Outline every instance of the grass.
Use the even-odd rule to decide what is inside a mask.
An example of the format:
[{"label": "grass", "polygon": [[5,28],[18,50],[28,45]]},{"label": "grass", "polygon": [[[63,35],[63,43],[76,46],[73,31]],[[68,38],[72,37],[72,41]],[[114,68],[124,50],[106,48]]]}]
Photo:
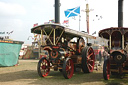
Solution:
[{"label": "grass", "polygon": [[103,79],[102,72],[102,70],[98,71],[94,70],[94,72],[92,73],[88,73],[90,74],[86,73],[86,74],[82,72],[75,72],[72,78],[70,79],[66,79],[64,78],[62,73],[58,71],[55,71],[51,70],[49,75],[47,77],[43,78],[38,76],[37,69],[37,64],[38,60],[20,60],[20,64],[19,66],[9,67],[0,67],[0,85],[8,85],[6,84],[15,85],[13,84],[18,85],[31,85],[29,84],[36,85],[127,85],[128,83],[128,77],[124,78],[125,79],[120,79],[114,76],[111,77],[110,80],[107,81]]}]

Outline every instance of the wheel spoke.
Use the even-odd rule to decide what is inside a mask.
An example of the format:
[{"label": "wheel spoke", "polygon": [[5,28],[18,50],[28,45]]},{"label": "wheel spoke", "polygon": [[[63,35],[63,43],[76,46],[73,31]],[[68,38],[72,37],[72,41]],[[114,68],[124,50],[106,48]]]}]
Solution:
[{"label": "wheel spoke", "polygon": [[69,69],[69,66],[66,66],[66,71],[70,70]]},{"label": "wheel spoke", "polygon": [[69,61],[67,62],[66,71],[70,71],[71,67],[71,62]]},{"label": "wheel spoke", "polygon": [[93,66],[89,63],[88,66],[91,67],[92,70]]},{"label": "wheel spoke", "polygon": [[[94,60],[89,57],[87,57],[87,61],[88,63],[92,62],[93,64]],[[92,52],[91,56],[93,54]]]},{"label": "wheel spoke", "polygon": [[94,62],[94,60],[90,60],[90,62]]},{"label": "wheel spoke", "polygon": [[[90,59],[87,59],[87,62],[92,64],[95,61]],[[92,62],[92,63],[91,62]]]},{"label": "wheel spoke", "polygon": [[92,53],[87,56],[89,57],[93,55],[94,54]]},{"label": "wheel spoke", "polygon": [[45,68],[43,74],[44,76],[45,74]]}]

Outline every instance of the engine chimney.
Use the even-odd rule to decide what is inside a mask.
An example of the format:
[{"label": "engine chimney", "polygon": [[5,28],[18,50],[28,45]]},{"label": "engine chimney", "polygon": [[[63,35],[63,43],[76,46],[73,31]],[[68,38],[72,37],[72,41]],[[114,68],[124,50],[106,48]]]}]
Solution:
[{"label": "engine chimney", "polygon": [[60,0],[55,0],[55,23],[60,23]]},{"label": "engine chimney", "polygon": [[118,0],[118,27],[123,27],[123,0]]}]

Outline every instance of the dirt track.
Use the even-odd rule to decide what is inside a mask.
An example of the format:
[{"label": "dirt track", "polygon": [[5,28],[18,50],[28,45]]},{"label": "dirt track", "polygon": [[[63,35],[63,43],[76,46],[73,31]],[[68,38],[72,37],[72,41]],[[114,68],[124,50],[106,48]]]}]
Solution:
[{"label": "dirt track", "polygon": [[114,77],[113,77],[108,81],[104,81],[102,74],[102,70],[98,71],[95,70],[94,72],[89,74],[85,74],[82,72],[75,72],[72,78],[70,79],[64,79],[64,78],[61,72],[57,71],[51,71],[49,75],[45,78],[40,78],[37,73],[37,64],[38,60],[19,60],[19,66],[9,67],[0,67],[0,85],[127,85],[128,83],[128,78],[121,79]]}]

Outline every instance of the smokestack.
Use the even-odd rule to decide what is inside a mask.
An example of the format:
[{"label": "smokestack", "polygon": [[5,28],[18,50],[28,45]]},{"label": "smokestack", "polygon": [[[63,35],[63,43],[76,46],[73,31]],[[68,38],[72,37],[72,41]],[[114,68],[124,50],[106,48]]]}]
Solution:
[{"label": "smokestack", "polygon": [[55,0],[55,23],[60,23],[60,0]]},{"label": "smokestack", "polygon": [[123,27],[123,0],[118,0],[118,27]]}]

